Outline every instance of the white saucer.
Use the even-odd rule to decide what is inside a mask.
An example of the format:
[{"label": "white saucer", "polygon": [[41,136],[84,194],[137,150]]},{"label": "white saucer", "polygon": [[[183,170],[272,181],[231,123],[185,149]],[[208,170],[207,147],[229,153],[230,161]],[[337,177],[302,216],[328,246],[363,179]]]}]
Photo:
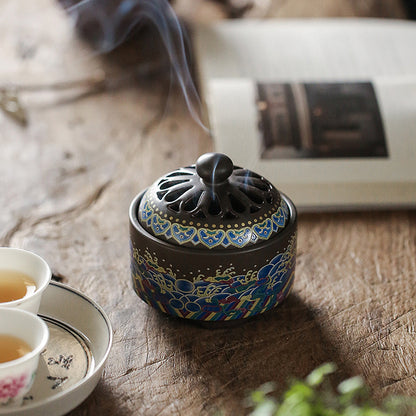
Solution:
[{"label": "white saucer", "polygon": [[46,350],[42,353],[34,385],[25,398],[22,406],[17,408],[0,408],[0,415],[27,416],[62,416],[76,407],[89,396],[96,386],[101,376],[103,368],[112,344],[112,330],[110,321],[104,311],[93,301],[81,293],[63,284],[51,282],[43,295],[39,315],[47,322],[50,332],[50,337]]}]

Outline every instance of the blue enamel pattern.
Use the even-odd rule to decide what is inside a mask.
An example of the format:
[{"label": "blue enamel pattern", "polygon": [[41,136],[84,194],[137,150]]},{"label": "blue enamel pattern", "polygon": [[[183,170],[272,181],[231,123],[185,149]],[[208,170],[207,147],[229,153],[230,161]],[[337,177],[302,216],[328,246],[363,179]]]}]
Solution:
[{"label": "blue enamel pattern", "polygon": [[296,257],[296,234],[290,238],[287,246],[282,252],[278,252],[268,263],[256,270],[249,270],[243,275],[237,275],[232,267],[228,268],[226,273],[217,272],[215,276],[200,276],[192,281],[183,279],[177,279],[172,270],[160,266],[161,260],[148,252],[140,253],[136,248],[132,247],[131,259],[131,269],[135,290],[144,301],[154,307],[168,314],[188,319],[207,321],[218,321],[247,318],[269,310],[284,300],[291,288],[294,276]]}]

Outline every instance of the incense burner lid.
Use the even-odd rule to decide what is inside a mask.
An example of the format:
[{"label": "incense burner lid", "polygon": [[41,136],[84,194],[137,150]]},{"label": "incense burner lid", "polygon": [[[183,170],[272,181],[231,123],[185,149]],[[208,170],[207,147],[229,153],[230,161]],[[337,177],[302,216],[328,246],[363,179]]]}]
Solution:
[{"label": "incense burner lid", "polygon": [[180,168],[161,177],[151,186],[145,192],[139,206],[137,216],[142,227],[155,237],[174,245],[199,249],[219,250],[234,249],[252,246],[273,238],[285,228],[289,218],[289,208],[278,190],[264,177],[247,169],[235,166],[228,156],[218,153],[208,153],[200,156],[195,165]]}]

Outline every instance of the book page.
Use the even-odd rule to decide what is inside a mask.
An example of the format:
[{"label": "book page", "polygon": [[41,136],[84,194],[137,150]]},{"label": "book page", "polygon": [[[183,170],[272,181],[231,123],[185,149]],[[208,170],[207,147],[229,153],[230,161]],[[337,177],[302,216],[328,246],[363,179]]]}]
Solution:
[{"label": "book page", "polygon": [[197,27],[195,33],[195,47],[199,70],[202,81],[215,78],[252,78],[259,81],[294,80],[306,81],[319,80],[350,80],[367,79],[378,76],[412,75],[416,73],[416,55],[414,41],[416,37],[416,23],[408,21],[380,19],[340,19],[283,19],[227,21],[205,26]]},{"label": "book page", "polygon": [[[210,81],[208,85],[208,103],[215,143],[215,149],[230,156],[235,164],[246,167],[266,177],[277,187],[290,196],[298,207],[307,208],[323,207],[386,206],[416,206],[416,141],[415,137],[416,125],[416,76],[404,78],[374,78],[371,83],[375,92],[383,125],[385,144],[377,154],[368,155],[364,142],[364,153],[346,157],[341,154],[332,157],[318,154],[314,150],[310,154],[274,156],[264,156],[258,93],[256,82],[250,79],[218,79]],[[339,137],[333,134],[326,138],[324,151],[331,151],[331,143],[335,143],[335,151],[339,152]],[[355,148],[352,134],[348,129],[346,135],[347,142],[344,146],[345,151],[363,151]],[[295,152],[293,144],[282,144],[278,152],[282,153],[285,146],[291,151]],[[317,146],[315,138],[312,142],[312,149]],[[306,145],[301,145],[300,149],[305,149]],[[341,129],[339,135],[345,132]],[[364,134],[369,132],[365,129]]]},{"label": "book page", "polygon": [[413,42],[416,37],[416,26],[414,22],[374,19],[278,19],[262,21],[226,21],[197,29],[195,44],[203,96],[207,104],[216,151],[226,153],[238,164],[263,175],[294,200],[299,208],[332,208],[404,206],[416,206],[416,55]]}]

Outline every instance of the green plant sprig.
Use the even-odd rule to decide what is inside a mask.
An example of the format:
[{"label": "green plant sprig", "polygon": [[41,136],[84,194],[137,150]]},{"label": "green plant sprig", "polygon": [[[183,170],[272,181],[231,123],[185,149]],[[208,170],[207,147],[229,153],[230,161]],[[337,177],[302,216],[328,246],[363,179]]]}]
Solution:
[{"label": "green plant sprig", "polygon": [[273,383],[267,383],[251,393],[250,402],[253,409],[249,416],[404,416],[416,414],[416,399],[407,397],[394,396],[388,397],[381,406],[377,406],[369,399],[369,392],[362,377],[358,376],[343,380],[335,390],[329,381],[328,376],[336,371],[336,366],[332,363],[326,363],[315,369],[303,380],[293,380],[279,401],[270,394],[276,389]]}]

